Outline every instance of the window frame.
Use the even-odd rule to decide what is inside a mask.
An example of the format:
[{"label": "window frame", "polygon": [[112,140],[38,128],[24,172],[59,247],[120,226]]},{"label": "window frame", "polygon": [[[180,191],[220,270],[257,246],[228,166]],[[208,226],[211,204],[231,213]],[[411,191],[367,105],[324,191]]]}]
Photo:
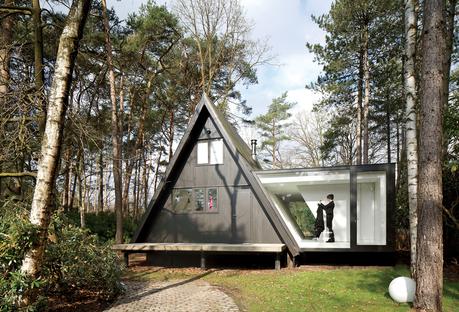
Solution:
[{"label": "window frame", "polygon": [[[219,188],[215,186],[216,187],[210,186],[212,187],[186,187],[176,188],[172,189],[171,194],[171,200],[172,212],[175,214],[219,214],[219,201],[218,203],[219,195]],[[175,193],[178,191],[188,191],[189,189],[191,192],[191,208],[189,209],[178,211],[176,210],[176,206]],[[197,194],[199,190],[203,190],[203,195],[204,205],[202,210],[197,210],[197,198],[198,200]],[[211,210],[209,210],[209,190],[215,190],[216,197],[217,201],[214,201],[214,208]]]},{"label": "window frame", "polygon": [[[199,166],[205,166],[224,165],[224,143],[223,138],[214,138],[212,139],[202,139],[197,141],[196,150],[196,164]],[[205,153],[207,154],[207,161],[205,162],[201,161],[205,158],[201,155],[204,153],[203,150],[200,154],[200,146],[206,146],[206,150]],[[215,149],[215,145],[214,145],[217,141],[219,145],[217,152],[217,157],[214,157],[212,153]],[[213,161],[217,158],[217,162]]]}]

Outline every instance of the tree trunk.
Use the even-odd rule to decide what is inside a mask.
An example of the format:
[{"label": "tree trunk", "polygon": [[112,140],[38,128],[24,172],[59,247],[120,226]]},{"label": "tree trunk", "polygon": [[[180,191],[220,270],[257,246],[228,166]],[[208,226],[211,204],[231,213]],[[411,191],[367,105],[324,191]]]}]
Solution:
[{"label": "tree trunk", "polygon": [[416,67],[415,63],[416,57],[417,27],[417,13],[415,9],[417,5],[416,0],[405,0],[405,69],[404,78],[406,103],[405,110],[406,129],[405,133],[406,137],[406,146],[408,198],[409,212],[411,256],[410,265],[411,275],[414,279],[416,275],[415,267],[416,255],[417,225],[417,202],[418,156],[417,127],[416,100],[417,102],[416,85]]},{"label": "tree trunk", "polygon": [[104,208],[104,197],[103,199],[104,193],[104,169],[103,156],[102,149],[99,153],[99,163],[98,161],[99,169],[99,175],[98,180],[99,178],[98,185],[99,183],[98,202],[97,209],[96,213],[102,212]]},{"label": "tree trunk", "polygon": [[34,34],[34,62],[35,88],[37,99],[37,103],[38,109],[40,113],[38,117],[39,123],[40,134],[44,132],[46,117],[47,112],[46,101],[44,97],[44,77],[43,54],[43,39],[42,28],[40,0],[32,0],[32,15]]},{"label": "tree trunk", "polygon": [[386,130],[387,150],[387,163],[391,163],[391,123],[390,116],[391,110],[390,99],[386,98]]},{"label": "tree trunk", "polygon": [[363,127],[363,163],[368,165],[369,159],[368,157],[369,153],[369,139],[368,118],[369,110],[370,88],[370,75],[369,52],[369,45],[368,23],[365,27],[363,37],[364,44],[363,51],[363,60],[364,82],[364,87],[365,91],[363,109],[363,121],[362,119]]},{"label": "tree trunk", "polygon": [[[143,208],[145,212],[147,210],[148,200],[148,177],[147,172],[148,174],[147,165],[147,156],[145,151],[144,150],[143,160],[142,175],[143,195],[144,196],[143,201]],[[140,214],[139,212],[136,216],[136,219]]]},{"label": "tree trunk", "polygon": [[362,164],[362,145],[361,147],[362,141],[362,113],[363,91],[363,76],[364,70],[363,72],[364,52],[363,47],[359,53],[359,72],[357,88],[357,118],[356,141],[356,164],[358,165]]},{"label": "tree trunk", "polygon": [[[0,115],[2,115],[2,110],[7,104],[6,100],[9,92],[10,70],[11,49],[12,41],[12,34],[14,22],[14,17],[11,15],[1,19],[1,23],[0,23],[2,31],[0,33]],[[0,198],[2,198],[3,190],[3,182],[0,177]],[[5,3],[6,6],[13,6],[13,0],[6,0]],[[1,167],[0,170],[1,173]]]},{"label": "tree trunk", "polygon": [[66,211],[68,210],[69,197],[70,187],[70,168],[71,164],[70,153],[70,148],[69,146],[65,152],[64,159],[65,164],[64,175],[64,186],[62,200],[62,206],[65,212]]},{"label": "tree trunk", "polygon": [[[33,197],[30,218],[31,223],[37,226],[39,231],[36,244],[30,250],[26,252],[21,269],[24,274],[34,278],[39,277],[43,258],[51,210],[52,198],[59,158],[65,116],[68,105],[68,96],[72,78],[72,74],[78,50],[78,45],[83,33],[84,24],[89,11],[91,0],[75,0],[72,4],[59,43],[55,66],[55,73],[50,92],[49,105],[44,135],[41,147],[41,156],[38,167],[37,180]],[[23,304],[32,303],[36,295],[34,290],[24,294]]]},{"label": "tree trunk", "polygon": [[169,163],[171,162],[173,154],[173,150],[174,134],[174,121],[175,113],[172,109],[170,112],[170,119],[169,138]]},{"label": "tree trunk", "polygon": [[86,178],[84,166],[84,152],[81,153],[82,157],[80,159],[78,169],[78,174],[79,188],[78,186],[79,194],[79,205],[80,221],[80,225],[81,229],[86,227],[85,220],[86,207],[85,203],[86,187]]},{"label": "tree trunk", "polygon": [[[0,23],[2,30],[0,33],[0,112],[5,107],[6,103],[5,99],[6,99],[9,90],[10,70],[11,49],[12,41],[12,34],[14,22],[14,19],[12,15],[2,18]],[[6,0],[5,3],[6,6],[13,6],[13,0]]]},{"label": "tree trunk", "polygon": [[112,134],[113,156],[113,172],[115,192],[115,202],[116,228],[115,241],[118,245],[123,242],[123,224],[122,191],[122,164],[121,137],[119,125],[118,107],[116,99],[115,80],[115,75],[113,67],[112,54],[112,49],[110,37],[109,20],[108,22],[106,0],[102,0],[102,11],[104,23],[105,35],[105,41],[107,56],[107,62],[109,74],[110,90],[110,96],[112,107],[111,120],[112,118]]},{"label": "tree trunk", "polygon": [[[73,173],[73,181],[72,188],[70,193],[70,197],[68,206],[68,210],[69,210],[73,209],[75,196],[76,192],[77,179],[77,175],[75,172],[75,170],[73,162],[72,162],[70,170],[70,174],[71,178]],[[79,156],[77,157],[77,161],[78,163]]]},{"label": "tree trunk", "polygon": [[445,11],[445,0],[424,0],[421,78],[420,95],[419,170],[418,193],[418,230],[416,272],[416,292],[414,306],[420,311],[442,311],[443,270],[442,193],[442,142],[443,110],[446,100],[444,89],[445,77],[445,63],[449,56],[446,55]]}]

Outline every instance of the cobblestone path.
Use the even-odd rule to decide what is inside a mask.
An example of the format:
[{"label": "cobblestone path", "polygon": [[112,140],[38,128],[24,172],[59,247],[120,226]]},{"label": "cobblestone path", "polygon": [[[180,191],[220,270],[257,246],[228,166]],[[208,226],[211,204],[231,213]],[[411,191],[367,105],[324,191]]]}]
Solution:
[{"label": "cobblestone path", "polygon": [[126,293],[107,309],[106,312],[139,312],[150,311],[173,312],[203,312],[207,311],[211,312],[224,311],[235,312],[239,310],[232,298],[216,287],[202,280],[184,280],[176,281],[156,282],[137,282],[131,281],[127,283],[127,289]]}]

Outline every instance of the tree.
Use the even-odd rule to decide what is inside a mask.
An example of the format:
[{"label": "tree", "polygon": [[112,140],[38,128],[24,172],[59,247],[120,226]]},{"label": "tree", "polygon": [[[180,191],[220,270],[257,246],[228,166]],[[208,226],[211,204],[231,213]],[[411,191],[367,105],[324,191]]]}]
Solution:
[{"label": "tree", "polygon": [[282,168],[282,163],[279,151],[280,143],[288,139],[285,130],[289,125],[287,121],[292,115],[287,111],[292,108],[296,103],[287,101],[287,92],[285,92],[279,97],[273,99],[266,114],[257,117],[255,120],[257,127],[261,130],[262,142],[262,149],[264,147],[271,159],[271,164],[273,168],[277,167]]},{"label": "tree", "polygon": [[[39,234],[35,245],[26,253],[21,270],[24,274],[37,278],[39,274],[43,257],[52,204],[52,198],[59,158],[62,138],[64,120],[68,104],[68,98],[76,56],[78,52],[78,44],[83,32],[84,25],[90,8],[91,0],[76,0],[72,3],[63,32],[60,39],[55,68],[55,73],[49,99],[48,113],[46,118],[45,133],[42,143],[41,156],[39,162],[36,185],[30,215],[30,222],[38,227]],[[25,303],[31,302],[35,294],[29,293],[25,295]]]},{"label": "tree", "polygon": [[425,0],[423,14],[422,62],[421,69],[420,95],[419,158],[418,203],[418,228],[417,237],[422,238],[417,240],[416,282],[415,308],[421,311],[442,311],[443,270],[443,231],[442,208],[442,150],[443,108],[446,103],[445,83],[447,83],[446,63],[450,57],[447,53],[446,12],[445,1],[439,0]]},{"label": "tree", "polygon": [[326,119],[323,112],[314,111],[310,113],[303,112],[295,117],[289,130],[289,137],[299,145],[299,148],[295,147],[296,149],[295,154],[299,156],[300,160],[299,166],[304,167],[304,166],[315,167],[324,166],[324,161],[320,149],[323,144]]},{"label": "tree", "polygon": [[405,61],[404,76],[405,88],[406,106],[405,110],[406,128],[405,132],[406,140],[407,175],[408,193],[409,216],[410,226],[410,245],[411,249],[410,254],[411,255],[410,266],[411,274],[414,279],[415,275],[417,228],[417,189],[418,167],[417,121],[416,106],[417,97],[416,90],[416,55],[417,33],[417,14],[416,10],[417,0],[405,0]]},{"label": "tree", "polygon": [[112,57],[112,46],[110,36],[110,30],[107,12],[106,0],[102,0],[102,11],[104,23],[105,35],[106,53],[109,77],[110,93],[110,99],[112,107],[111,116],[112,126],[112,143],[113,171],[113,175],[115,190],[115,202],[116,224],[116,231],[115,240],[117,244],[123,243],[123,218],[122,195],[122,160],[121,137],[120,117],[119,113],[123,104],[123,77],[121,77],[120,87],[120,94],[119,105],[118,105],[115,82],[115,75]]},{"label": "tree", "polygon": [[173,10],[177,15],[181,25],[184,29],[186,36],[182,42],[184,46],[183,53],[184,61],[190,61],[194,72],[198,72],[197,80],[192,84],[195,94],[193,94],[191,112],[195,111],[194,107],[203,91],[219,104],[221,110],[226,113],[228,109],[228,99],[240,100],[240,94],[234,90],[238,82],[244,82],[249,84],[257,82],[255,67],[266,62],[271,58],[267,55],[268,47],[261,42],[248,39],[252,26],[247,22],[242,8],[238,0],[175,0]]},{"label": "tree", "polygon": [[[313,16],[313,20],[327,33],[325,45],[315,44],[307,44],[307,48],[315,55],[315,59],[323,68],[324,75],[319,76],[316,82],[308,86],[324,95],[323,99],[316,107],[325,108],[335,114],[331,119],[340,119],[346,113],[353,118],[356,129],[344,134],[342,129],[332,129],[329,134],[335,133],[349,137],[353,137],[355,153],[350,153],[352,163],[359,164],[363,163],[381,161],[381,138],[387,139],[387,150],[391,150],[391,143],[390,138],[394,136],[395,128],[389,126],[390,122],[399,120],[399,103],[395,103],[397,98],[386,91],[392,88],[392,94],[398,94],[402,87],[400,83],[402,57],[400,46],[400,41],[403,34],[402,28],[403,24],[399,0],[381,2],[364,0],[355,1],[347,0],[340,0],[333,3],[329,13],[318,17]],[[380,73],[391,72],[383,78]],[[389,158],[390,152],[384,154],[384,158]],[[329,125],[339,126],[338,122],[334,122]],[[380,122],[383,115],[385,122]]]}]

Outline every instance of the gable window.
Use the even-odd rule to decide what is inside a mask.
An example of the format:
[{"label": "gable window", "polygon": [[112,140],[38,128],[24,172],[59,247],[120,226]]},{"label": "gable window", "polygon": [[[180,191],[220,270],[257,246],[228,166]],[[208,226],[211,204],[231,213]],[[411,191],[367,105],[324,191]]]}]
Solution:
[{"label": "gable window", "polygon": [[223,164],[223,139],[212,139],[210,140],[206,140],[198,141],[197,148],[197,164]]}]

